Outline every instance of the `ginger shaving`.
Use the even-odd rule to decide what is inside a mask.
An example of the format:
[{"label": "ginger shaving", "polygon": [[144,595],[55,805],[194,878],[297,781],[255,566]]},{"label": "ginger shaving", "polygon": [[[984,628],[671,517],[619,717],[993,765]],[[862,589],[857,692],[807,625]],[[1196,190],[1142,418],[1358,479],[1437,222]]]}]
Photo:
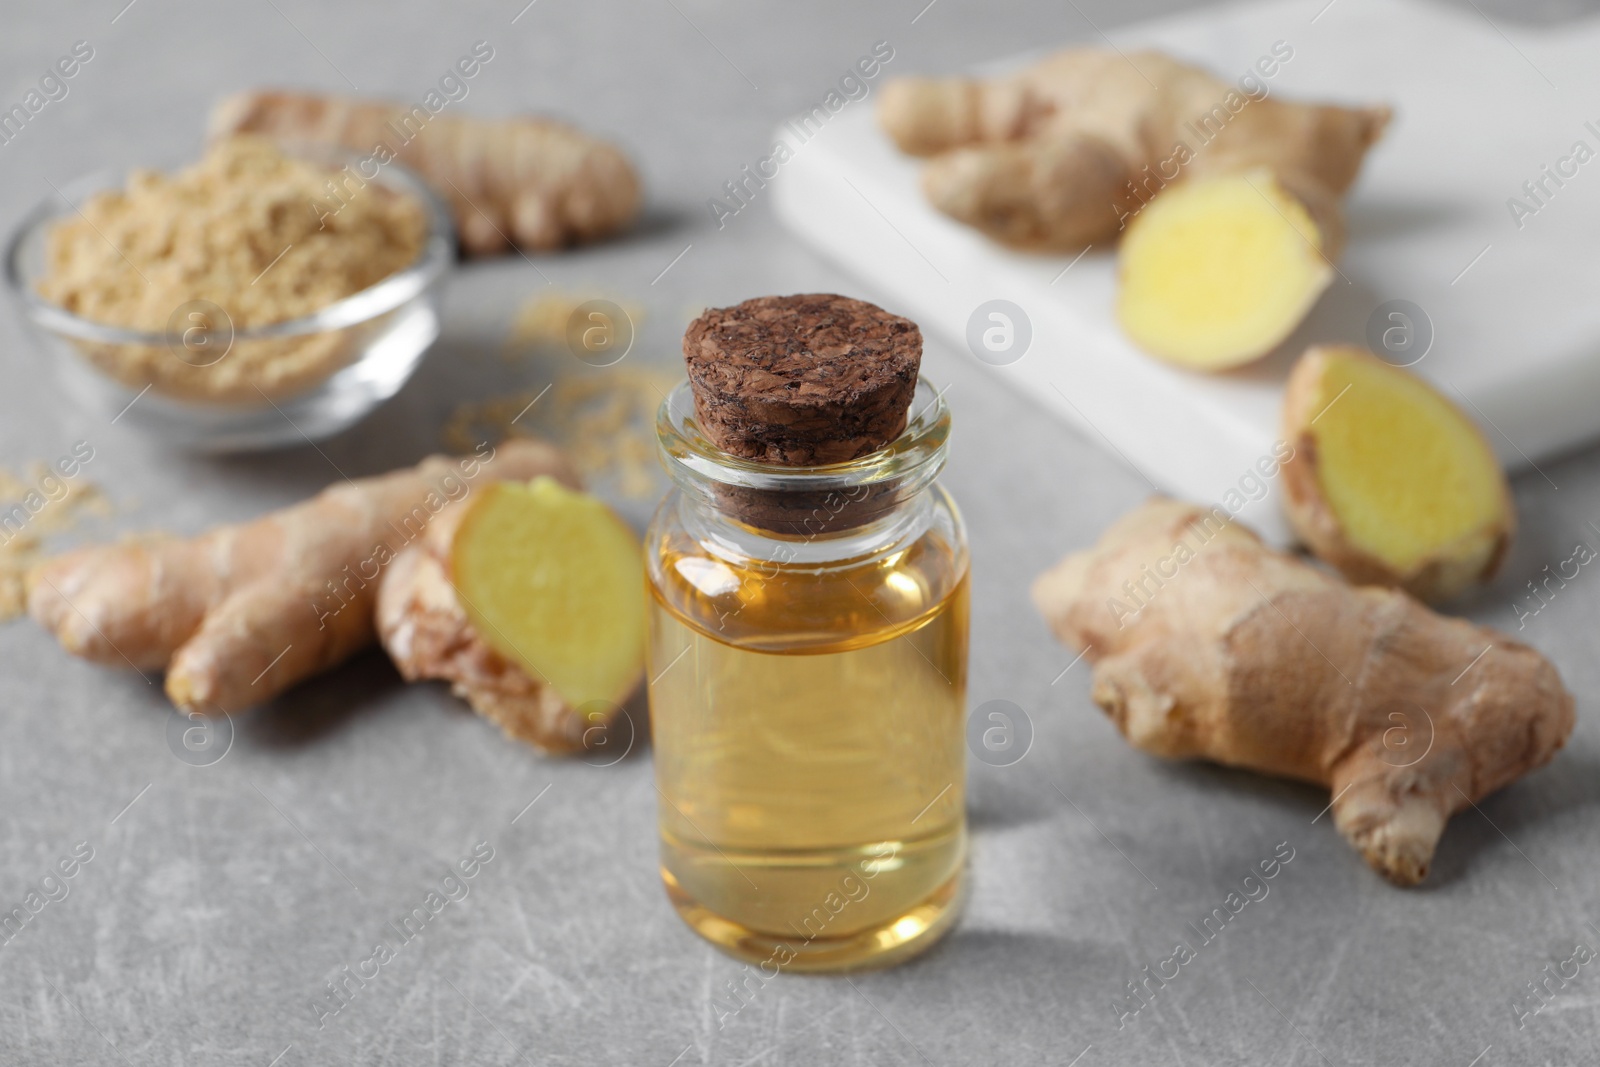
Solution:
[{"label": "ginger shaving", "polygon": [[[574,312],[582,305],[596,297],[570,293],[532,296],[520,304],[502,350],[509,360],[524,357],[534,351],[567,347],[569,323]],[[635,303],[618,300],[609,300],[621,310],[635,330],[645,317],[644,308]]]},{"label": "ginger shaving", "polygon": [[[659,490],[659,467],[655,454],[655,414],[676,380],[668,373],[619,365],[595,368],[574,367],[568,344],[568,324],[574,310],[593,296],[563,293],[533,297],[521,304],[501,349],[507,359],[539,361],[557,379],[547,389],[531,388],[458,405],[442,429],[441,444],[452,451],[470,450],[482,441],[532,435],[557,443],[567,451],[586,483],[601,485],[625,499],[646,499]],[[639,305],[613,300],[636,328],[646,314]]]},{"label": "ginger shaving", "polygon": [[38,460],[29,464],[25,476],[0,467],[0,622],[22,615],[26,605],[25,574],[45,556],[45,541],[49,536],[70,530],[87,515],[102,517],[110,515],[110,505],[98,488],[83,478],[57,478],[47,463]]},{"label": "ginger shaving", "polygon": [[606,485],[625,499],[645,499],[658,490],[659,467],[655,455],[654,413],[672,384],[669,377],[651,372],[610,368],[598,375],[558,380],[544,394],[532,389],[459,405],[445,425],[440,438],[445,447],[456,451],[472,443],[516,437],[538,437],[556,442],[567,451],[586,483]]}]

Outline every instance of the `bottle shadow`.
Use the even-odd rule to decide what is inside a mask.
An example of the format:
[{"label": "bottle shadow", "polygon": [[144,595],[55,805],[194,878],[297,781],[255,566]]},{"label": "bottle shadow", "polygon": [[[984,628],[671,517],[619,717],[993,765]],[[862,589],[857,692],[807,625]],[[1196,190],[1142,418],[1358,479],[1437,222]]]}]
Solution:
[{"label": "bottle shadow", "polygon": [[[1008,984],[1014,983],[1020,988],[1040,988],[1038,982],[1049,981],[1055,989],[1055,998],[1068,1002],[1076,999],[1085,1011],[1105,995],[1100,982],[1084,976],[1118,975],[1127,965],[1126,953],[1120,947],[1103,940],[1071,938],[1048,932],[1031,933],[970,927],[958,924],[946,937],[923,953],[893,971],[914,981],[920,971],[932,976],[952,974],[1003,976]],[[1078,976],[1078,997],[1072,996],[1070,975]]]},{"label": "bottle shadow", "polygon": [[1047,802],[1053,794],[1041,798],[1036,788],[998,788],[986,783],[979,789],[975,781],[969,784],[967,794],[967,817],[969,830],[975,835],[1013,830],[1049,820],[1056,816],[1059,805],[1053,806]]}]

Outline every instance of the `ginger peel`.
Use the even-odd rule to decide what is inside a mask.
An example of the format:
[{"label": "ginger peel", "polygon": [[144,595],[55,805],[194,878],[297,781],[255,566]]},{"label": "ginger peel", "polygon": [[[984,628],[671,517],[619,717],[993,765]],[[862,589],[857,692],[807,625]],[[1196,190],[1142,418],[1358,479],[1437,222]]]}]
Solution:
[{"label": "ginger peel", "polygon": [[222,526],[193,538],[140,540],[79,550],[38,564],[28,576],[28,613],[70,652],[98,663],[165,671],[167,696],[182,710],[212,714],[243,711],[344,660],[374,641],[374,606],[380,573],[407,544],[423,536],[430,522],[456,508],[488,481],[550,474],[576,485],[568,460],[550,445],[519,439],[466,458],[431,457],[415,467],[380,476],[338,483],[311,499],[244,524]]},{"label": "ginger peel", "polygon": [[[1200,758],[1329,787],[1334,825],[1375,870],[1399,885],[1423,880],[1448,817],[1550,760],[1574,729],[1574,703],[1553,665],[1534,650],[1488,628],[1435,614],[1401,591],[1355,587],[1267,547],[1217,512],[1157,498],[1116,522],[1093,548],[1069,555],[1035,582],[1032,598],[1060,641],[1083,652],[1095,668],[1091,695],[1134,747],[1167,758]],[[1130,606],[1125,584],[1146,579],[1146,567],[1163,578]]]},{"label": "ginger peel", "polygon": [[454,115],[432,116],[412,132],[414,110],[403,105],[333,96],[257,90],[225,98],[214,107],[209,124],[213,136],[252,133],[285,141],[338,146],[386,162],[390,157],[415,170],[451,205],[463,250],[470,255],[497,255],[512,246],[545,252],[606,237],[627,227],[637,216],[641,202],[640,182],[634,168],[618,149],[565,124],[545,118],[476,119]]},{"label": "ginger peel", "polygon": [[1283,467],[1287,513],[1296,532],[1318,556],[1332,564],[1354,583],[1396,586],[1426,601],[1447,599],[1492,576],[1506,553],[1515,528],[1515,508],[1504,472],[1480,429],[1454,403],[1418,377],[1351,346],[1328,346],[1309,349],[1289,375],[1283,410],[1283,434],[1295,453]]}]

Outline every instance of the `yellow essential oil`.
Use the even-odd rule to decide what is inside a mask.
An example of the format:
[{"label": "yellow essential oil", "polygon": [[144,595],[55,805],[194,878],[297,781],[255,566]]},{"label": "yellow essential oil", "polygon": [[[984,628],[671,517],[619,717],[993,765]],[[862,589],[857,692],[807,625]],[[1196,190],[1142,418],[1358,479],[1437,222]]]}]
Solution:
[{"label": "yellow essential oil", "polygon": [[[682,492],[664,503],[649,536],[652,603],[648,651],[651,714],[661,838],[661,870],[670,900],[693,930],[736,956],[780,970],[841,970],[894,963],[928,947],[952,924],[958,909],[966,849],[964,720],[968,629],[967,555],[959,517],[947,496],[931,483],[944,454],[942,432],[876,475],[889,479],[892,505],[874,504],[874,521],[828,536],[780,535],[736,521],[719,510],[717,493]],[[941,402],[925,421],[940,428],[949,422]],[[778,474],[804,492],[805,473]],[[932,432],[918,423],[907,434]]]}]

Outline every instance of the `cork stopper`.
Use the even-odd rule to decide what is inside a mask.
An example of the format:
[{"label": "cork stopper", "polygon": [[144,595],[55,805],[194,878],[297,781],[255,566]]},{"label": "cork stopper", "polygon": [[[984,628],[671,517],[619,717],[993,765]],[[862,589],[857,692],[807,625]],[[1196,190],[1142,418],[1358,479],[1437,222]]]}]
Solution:
[{"label": "cork stopper", "polygon": [[683,347],[700,431],[721,450],[742,458],[783,467],[828,465],[858,458],[884,447],[904,430],[921,363],[922,339],[917,325],[867,302],[832,294],[757,297],[731,307],[706,310],[685,332]]}]

